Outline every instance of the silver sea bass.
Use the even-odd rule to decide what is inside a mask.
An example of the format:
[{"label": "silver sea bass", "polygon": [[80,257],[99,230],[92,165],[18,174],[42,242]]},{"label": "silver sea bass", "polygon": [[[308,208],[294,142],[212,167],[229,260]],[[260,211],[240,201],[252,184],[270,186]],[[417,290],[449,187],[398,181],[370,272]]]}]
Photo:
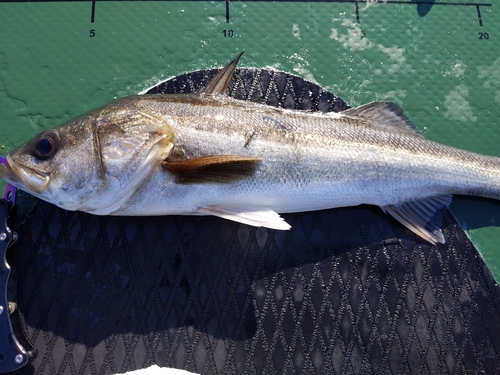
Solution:
[{"label": "silver sea bass", "polygon": [[291,228],[277,213],[297,212],[364,204],[378,205],[415,233],[431,243],[444,242],[441,226],[441,215],[451,201],[451,194],[464,194],[500,199],[500,158],[485,156],[457,149],[424,139],[395,103],[375,102],[339,113],[314,113],[281,109],[230,98],[224,95],[241,53],[211,81],[203,93],[195,95],[148,95],[127,97],[76,118],[55,129],[46,131],[6,156],[9,166],[0,165],[0,176],[6,181],[64,209],[79,210],[99,215],[213,215],[251,225],[279,229]]}]

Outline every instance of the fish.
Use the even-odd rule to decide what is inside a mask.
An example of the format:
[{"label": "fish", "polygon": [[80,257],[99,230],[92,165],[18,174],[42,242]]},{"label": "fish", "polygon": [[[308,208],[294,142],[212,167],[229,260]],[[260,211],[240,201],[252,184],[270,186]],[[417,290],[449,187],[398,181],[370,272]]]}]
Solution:
[{"label": "fish", "polygon": [[179,215],[211,215],[253,226],[285,231],[291,227],[280,214],[354,206],[365,204],[378,206],[418,236],[432,244],[446,243],[441,227],[443,215],[455,194],[500,199],[500,158],[466,151],[425,139],[399,106],[392,102],[374,102],[337,113],[324,113],[285,109],[232,98],[225,94],[242,53],[217,73],[207,86],[194,94],[161,94],[128,96],[77,117],[53,129],[47,130],[7,154],[5,163],[0,165],[0,177],[7,182],[63,209],[101,215],[140,216]]}]

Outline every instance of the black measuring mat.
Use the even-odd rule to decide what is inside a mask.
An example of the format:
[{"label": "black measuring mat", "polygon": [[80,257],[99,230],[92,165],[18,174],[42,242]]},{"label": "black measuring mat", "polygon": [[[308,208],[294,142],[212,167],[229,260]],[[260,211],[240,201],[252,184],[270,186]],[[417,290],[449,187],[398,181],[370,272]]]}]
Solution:
[{"label": "black measuring mat", "polygon": [[[13,254],[19,269],[18,288],[18,306],[26,334],[37,349],[39,355],[17,374],[111,374],[147,367],[154,364],[208,374],[221,373],[429,374],[500,373],[500,291],[477,251],[449,213],[445,215],[443,229],[447,244],[431,246],[417,238],[376,207],[365,206],[283,215],[292,226],[290,232],[251,227],[213,217],[100,217],[78,212],[68,212],[41,201],[36,204],[20,231],[22,235]],[[230,87],[232,96],[286,107],[328,111],[348,108],[340,99],[301,79],[287,74],[251,69],[239,69]],[[192,73],[172,80],[152,90],[158,92],[191,92],[208,81],[215,71]]]}]

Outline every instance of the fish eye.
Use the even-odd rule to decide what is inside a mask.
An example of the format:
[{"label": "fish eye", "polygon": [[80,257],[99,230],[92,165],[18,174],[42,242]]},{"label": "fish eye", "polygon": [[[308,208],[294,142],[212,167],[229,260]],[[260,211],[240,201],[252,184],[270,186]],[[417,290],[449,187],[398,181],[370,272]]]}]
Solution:
[{"label": "fish eye", "polygon": [[59,134],[55,131],[51,130],[41,134],[36,140],[34,146],[34,156],[40,159],[47,159],[53,156],[57,150],[59,146]]}]

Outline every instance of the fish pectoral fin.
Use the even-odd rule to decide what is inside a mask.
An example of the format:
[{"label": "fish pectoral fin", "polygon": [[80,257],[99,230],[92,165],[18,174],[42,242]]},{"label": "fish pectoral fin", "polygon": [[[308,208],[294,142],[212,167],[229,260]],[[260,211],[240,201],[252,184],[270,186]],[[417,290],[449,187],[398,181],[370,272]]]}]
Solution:
[{"label": "fish pectoral fin", "polygon": [[200,89],[199,94],[202,95],[225,95],[230,82],[231,81],[238,62],[244,51],[243,51],[238,54],[238,56],[216,74],[211,80],[206,87]]},{"label": "fish pectoral fin", "polygon": [[179,183],[231,183],[252,176],[261,160],[260,158],[248,157],[236,155],[218,155],[216,156],[207,156],[188,159],[178,161],[166,159],[162,164],[165,169],[174,175]]},{"label": "fish pectoral fin", "polygon": [[217,206],[216,204],[208,207],[201,207],[197,208],[197,212],[201,214],[215,216],[241,223],[253,226],[281,230],[289,230],[291,227],[279,214],[271,210],[248,211]]},{"label": "fish pectoral fin", "polygon": [[441,229],[442,219],[444,213],[451,202],[453,196],[437,196],[403,203],[398,205],[390,205],[382,207],[383,211],[389,214],[414,233],[432,244],[441,243],[446,243],[445,239]]},{"label": "fish pectoral fin", "polygon": [[411,121],[403,112],[403,110],[396,103],[390,102],[374,102],[355,108],[348,109],[341,112],[344,115],[359,117],[368,120],[371,125],[384,129],[388,131],[401,132],[411,135],[422,137],[415,125]]}]

